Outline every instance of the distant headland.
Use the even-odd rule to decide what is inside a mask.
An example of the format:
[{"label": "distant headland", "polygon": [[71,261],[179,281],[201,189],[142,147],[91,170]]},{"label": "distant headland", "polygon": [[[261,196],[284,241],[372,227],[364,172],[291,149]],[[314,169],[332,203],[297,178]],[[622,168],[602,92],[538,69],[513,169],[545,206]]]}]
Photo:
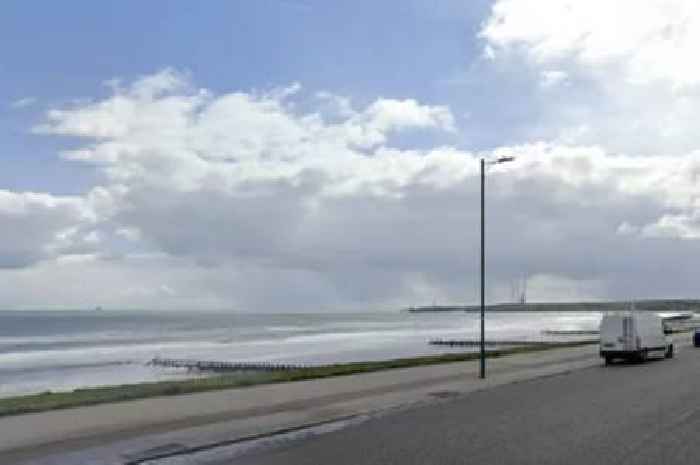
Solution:
[{"label": "distant headland", "polygon": [[[549,302],[527,303],[507,303],[487,304],[488,312],[591,312],[618,311],[629,309],[631,301],[601,301],[599,302]],[[700,299],[653,299],[651,300],[634,300],[635,310],[665,312],[700,312]],[[413,313],[442,312],[480,312],[480,305],[430,305],[426,306],[412,306],[401,310]]]}]

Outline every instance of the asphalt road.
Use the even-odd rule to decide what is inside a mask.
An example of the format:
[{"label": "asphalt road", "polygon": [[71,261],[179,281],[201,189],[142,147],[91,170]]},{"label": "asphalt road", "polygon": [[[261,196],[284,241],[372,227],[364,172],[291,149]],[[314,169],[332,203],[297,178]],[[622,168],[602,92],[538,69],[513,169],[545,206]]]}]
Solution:
[{"label": "asphalt road", "polygon": [[381,416],[345,429],[306,440],[292,442],[229,462],[233,464],[257,465],[328,464],[399,464],[403,465],[450,464],[538,464],[593,464],[600,465],[641,464],[688,465],[700,462],[700,349],[682,348],[673,360],[653,361],[646,364],[621,364],[608,367],[600,366],[551,377],[502,386],[433,404]]}]

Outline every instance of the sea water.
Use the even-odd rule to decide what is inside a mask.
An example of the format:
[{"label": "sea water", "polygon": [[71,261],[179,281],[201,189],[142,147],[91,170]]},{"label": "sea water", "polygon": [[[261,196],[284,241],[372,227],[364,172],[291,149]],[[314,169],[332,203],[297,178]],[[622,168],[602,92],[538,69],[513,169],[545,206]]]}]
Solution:
[{"label": "sea water", "polygon": [[[186,378],[198,375],[184,370],[151,366],[146,363],[155,357],[238,362],[274,362],[320,364],[383,359],[469,350],[428,345],[430,339],[477,339],[479,335],[479,316],[474,314],[386,312],[344,314],[337,313],[291,314],[130,311],[0,311],[0,397],[48,391],[61,391],[84,387]],[[601,315],[594,313],[549,313],[495,313],[487,315],[487,339],[492,341],[511,339],[541,340],[552,338],[543,335],[542,330],[588,330],[597,328]]]}]

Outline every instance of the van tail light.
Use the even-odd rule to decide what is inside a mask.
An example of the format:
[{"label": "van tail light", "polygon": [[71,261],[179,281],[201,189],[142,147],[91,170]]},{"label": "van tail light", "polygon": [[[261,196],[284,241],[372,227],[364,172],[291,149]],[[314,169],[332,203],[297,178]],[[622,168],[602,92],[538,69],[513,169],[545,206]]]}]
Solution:
[{"label": "van tail light", "polygon": [[639,349],[641,348],[641,340],[639,336],[637,336],[635,341],[636,343],[636,348]]}]

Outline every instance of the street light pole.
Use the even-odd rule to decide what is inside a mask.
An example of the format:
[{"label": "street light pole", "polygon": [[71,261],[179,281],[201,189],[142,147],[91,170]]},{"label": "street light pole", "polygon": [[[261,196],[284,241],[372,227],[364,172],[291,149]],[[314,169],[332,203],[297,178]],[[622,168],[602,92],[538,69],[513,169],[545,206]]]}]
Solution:
[{"label": "street light pole", "polygon": [[486,355],[485,352],[485,160],[481,157],[480,164],[481,186],[481,245],[480,288],[480,373],[479,378],[484,379],[486,367],[485,360]]},{"label": "street light pole", "polygon": [[480,270],[480,356],[480,370],[479,375],[480,379],[484,379],[486,375],[486,361],[485,338],[485,178],[486,164],[490,165],[510,162],[516,159],[511,156],[504,156],[492,161],[487,162],[482,157],[480,161],[481,195],[481,247]]}]

